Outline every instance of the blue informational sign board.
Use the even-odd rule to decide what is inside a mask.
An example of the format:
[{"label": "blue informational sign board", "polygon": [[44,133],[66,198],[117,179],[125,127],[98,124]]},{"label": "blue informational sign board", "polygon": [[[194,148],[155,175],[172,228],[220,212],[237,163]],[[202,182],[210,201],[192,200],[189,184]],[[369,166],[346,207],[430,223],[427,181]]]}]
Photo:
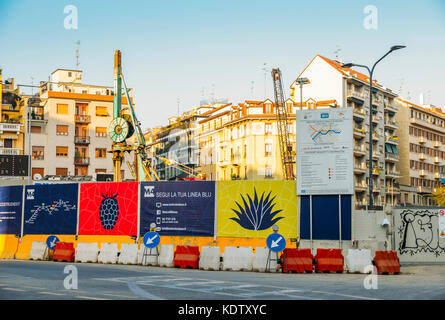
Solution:
[{"label": "blue informational sign board", "polygon": [[26,186],[25,191],[24,229],[24,234],[49,234],[72,235],[76,234],[77,220],[78,196],[78,184],[49,184],[43,185]]},{"label": "blue informational sign board", "polygon": [[2,186],[0,189],[0,234],[9,234],[20,235],[21,233],[22,204],[23,186]]},{"label": "blue informational sign board", "polygon": [[200,236],[211,237],[214,235],[215,193],[215,182],[205,181],[158,181],[156,182],[142,182],[140,186],[140,235],[144,234],[150,230],[150,224],[156,224],[156,230],[160,235],[171,236]]},{"label": "blue informational sign board", "polygon": [[53,236],[49,236],[46,241],[47,247],[52,250],[55,248],[56,244],[60,241],[58,237],[51,235]]},{"label": "blue informational sign board", "polygon": [[143,244],[148,248],[153,248],[157,247],[160,243],[160,238],[159,234],[153,231],[150,231],[145,234],[143,238]]},{"label": "blue informational sign board", "polygon": [[272,233],[267,237],[266,242],[267,246],[271,251],[276,252],[281,252],[285,249],[286,245],[286,241],[284,237],[281,234],[277,233]]}]

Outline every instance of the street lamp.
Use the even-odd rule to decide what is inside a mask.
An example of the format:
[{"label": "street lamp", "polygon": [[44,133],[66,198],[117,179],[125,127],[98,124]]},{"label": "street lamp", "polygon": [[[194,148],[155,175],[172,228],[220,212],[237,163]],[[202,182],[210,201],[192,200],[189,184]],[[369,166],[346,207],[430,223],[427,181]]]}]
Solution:
[{"label": "street lamp", "polygon": [[296,83],[299,84],[300,88],[300,110],[302,110],[303,106],[303,85],[310,83],[309,79],[307,78],[298,78],[297,80],[296,78]]},{"label": "street lamp", "polygon": [[369,181],[368,185],[369,189],[369,198],[368,209],[373,210],[373,195],[372,191],[373,187],[372,172],[372,129],[373,131],[372,124],[372,102],[373,80],[373,73],[376,65],[388,55],[392,52],[401,49],[405,48],[407,46],[400,45],[396,45],[391,47],[389,51],[376,62],[374,64],[370,70],[369,66],[352,63],[347,63],[342,65],[342,68],[350,68],[354,66],[358,67],[362,67],[368,70],[370,80],[369,81],[370,85],[369,104],[369,161],[368,159],[369,165]]}]

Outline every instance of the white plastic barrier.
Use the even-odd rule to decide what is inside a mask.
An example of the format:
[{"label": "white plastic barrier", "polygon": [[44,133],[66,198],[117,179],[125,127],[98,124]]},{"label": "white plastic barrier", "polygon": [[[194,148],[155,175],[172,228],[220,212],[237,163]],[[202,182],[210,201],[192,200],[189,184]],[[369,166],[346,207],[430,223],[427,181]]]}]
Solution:
[{"label": "white plastic barrier", "polygon": [[[265,247],[256,247],[254,256],[253,265],[253,271],[255,271],[264,272],[266,268],[267,260],[269,252],[269,249]],[[276,257],[277,257],[275,252],[271,252],[270,254],[270,258],[275,260],[271,260],[270,260],[268,268],[268,271],[272,272],[276,272],[278,269],[278,265],[276,259],[275,261]]]},{"label": "white plastic barrier", "polygon": [[201,248],[201,250],[199,262],[199,269],[208,270],[213,270],[218,271],[220,268],[220,248],[218,247],[213,247],[205,246]]},{"label": "white plastic barrier", "polygon": [[366,273],[365,269],[367,268],[365,267],[372,265],[371,252],[369,249],[349,249],[348,254],[345,258],[346,266],[349,273],[355,272]]},{"label": "white plastic barrier", "polygon": [[[158,257],[157,252],[155,248],[154,247],[150,253],[150,248],[146,248],[142,243],[141,247],[138,252],[137,260],[137,264],[156,266],[157,266],[159,262],[158,261]],[[143,256],[144,252],[144,250],[146,250],[145,254],[147,255],[145,257]]]},{"label": "white plastic barrier", "polygon": [[118,259],[118,263],[121,264],[136,264],[138,259],[138,245],[135,243],[131,244],[127,243],[122,243],[121,248],[121,250]]},{"label": "white plastic barrier", "polygon": [[100,254],[99,252],[98,258],[98,262],[103,263],[109,263],[113,264],[117,262],[118,256],[118,248],[117,243],[101,243]]},{"label": "white plastic barrier", "polygon": [[98,243],[85,243],[79,242],[75,250],[75,262],[89,262],[96,263],[98,260],[98,256],[99,252]]},{"label": "white plastic barrier", "polygon": [[48,252],[46,243],[45,242],[37,241],[33,241],[29,257],[32,260],[47,260],[48,256]]},{"label": "white plastic barrier", "polygon": [[164,267],[173,267],[174,265],[174,246],[172,245],[160,245],[159,265],[159,266]]},{"label": "white plastic barrier", "polygon": [[253,265],[253,256],[252,247],[226,247],[223,256],[223,270],[239,271],[243,270],[244,271],[252,271]]}]

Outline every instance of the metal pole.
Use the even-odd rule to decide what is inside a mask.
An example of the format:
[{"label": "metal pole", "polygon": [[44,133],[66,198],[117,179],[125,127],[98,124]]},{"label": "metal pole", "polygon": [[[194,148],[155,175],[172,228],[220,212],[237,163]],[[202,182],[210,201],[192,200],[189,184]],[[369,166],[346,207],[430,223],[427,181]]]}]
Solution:
[{"label": "metal pole", "polygon": [[303,106],[303,95],[302,97],[303,93],[303,85],[304,84],[300,83],[300,110],[302,110]]},{"label": "metal pole", "polygon": [[310,195],[310,240],[311,250],[311,254],[313,254],[313,247],[312,226],[312,195]]},{"label": "metal pole", "polygon": [[28,164],[28,184],[31,185],[32,183],[32,166],[31,168],[32,152],[31,133],[31,123],[30,114],[29,99],[27,108],[28,110],[27,115],[28,121],[27,125],[28,129],[28,157],[29,155]]},{"label": "metal pole", "polygon": [[368,210],[372,210],[373,208],[373,196],[372,192],[373,192],[372,165],[372,150],[373,152],[372,139],[373,128],[372,117],[372,94],[373,84],[372,79],[373,73],[371,70],[370,75],[370,88],[369,109],[369,161],[369,184],[368,182],[369,190],[369,195]]}]

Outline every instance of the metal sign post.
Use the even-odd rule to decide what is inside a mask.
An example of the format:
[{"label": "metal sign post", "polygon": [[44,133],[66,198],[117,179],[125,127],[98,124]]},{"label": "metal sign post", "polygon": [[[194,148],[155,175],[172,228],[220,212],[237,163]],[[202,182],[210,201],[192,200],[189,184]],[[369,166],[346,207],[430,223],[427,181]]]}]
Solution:
[{"label": "metal sign post", "polygon": [[[142,265],[144,265],[144,260],[146,263],[146,257],[151,256],[157,256],[158,258],[159,254],[158,246],[160,243],[160,237],[158,233],[154,231],[148,231],[144,236],[142,240],[144,245],[144,248],[142,260]],[[151,228],[151,230],[155,229],[156,228]],[[154,251],[153,249],[155,249],[155,253]]]},{"label": "metal sign post", "polygon": [[[284,237],[280,234],[278,232],[278,226],[275,225],[272,227],[274,232],[267,237],[266,242],[268,249],[268,256],[266,264],[266,267],[265,272],[269,271],[270,267],[271,261],[277,261],[278,264],[278,253],[283,251],[285,249],[286,245],[286,241]],[[274,252],[276,256],[274,260],[271,256],[272,252]]]}]

